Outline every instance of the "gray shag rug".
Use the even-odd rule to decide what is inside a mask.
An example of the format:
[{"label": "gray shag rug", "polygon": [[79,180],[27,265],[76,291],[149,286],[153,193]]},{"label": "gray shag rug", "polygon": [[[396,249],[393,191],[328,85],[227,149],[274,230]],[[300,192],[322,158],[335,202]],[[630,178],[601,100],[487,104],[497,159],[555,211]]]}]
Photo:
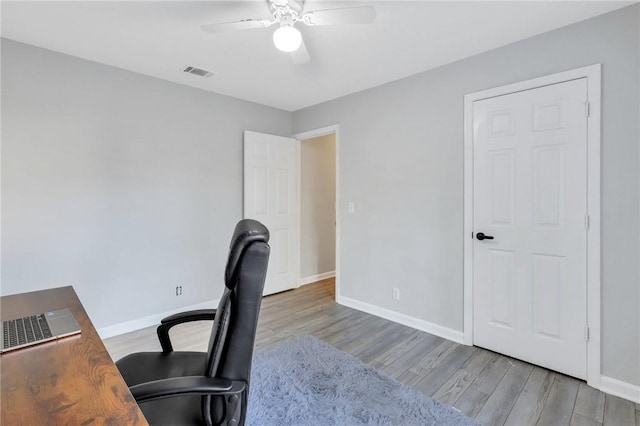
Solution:
[{"label": "gray shag rug", "polygon": [[256,354],[253,361],[247,421],[249,426],[302,425],[339,425],[352,426],[365,424],[410,426],[415,425],[478,425],[478,423],[455,410],[434,400],[383,374],[354,357],[310,336],[302,336]]}]

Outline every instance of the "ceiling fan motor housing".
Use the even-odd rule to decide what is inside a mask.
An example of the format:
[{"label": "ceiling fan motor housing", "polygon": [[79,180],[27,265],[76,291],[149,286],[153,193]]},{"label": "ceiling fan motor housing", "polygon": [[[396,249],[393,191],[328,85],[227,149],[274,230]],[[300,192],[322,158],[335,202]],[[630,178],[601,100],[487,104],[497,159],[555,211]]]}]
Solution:
[{"label": "ceiling fan motor housing", "polygon": [[[292,21],[294,21],[299,18],[302,12],[304,0],[268,0],[269,6],[270,11],[278,22],[283,23],[282,21],[285,16],[289,16]],[[280,19],[277,18],[280,16]]]}]

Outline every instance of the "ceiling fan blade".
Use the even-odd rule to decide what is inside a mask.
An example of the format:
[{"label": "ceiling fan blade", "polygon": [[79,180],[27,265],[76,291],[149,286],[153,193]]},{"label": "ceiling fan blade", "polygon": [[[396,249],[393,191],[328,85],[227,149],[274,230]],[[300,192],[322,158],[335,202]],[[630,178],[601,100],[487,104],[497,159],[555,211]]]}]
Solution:
[{"label": "ceiling fan blade", "polygon": [[313,11],[303,14],[302,19],[303,22],[308,25],[333,25],[356,24],[369,24],[373,23],[376,17],[376,9],[372,6],[360,6],[356,7],[322,10]]},{"label": "ceiling fan blade", "polygon": [[218,33],[249,29],[260,28],[265,28],[270,26],[273,22],[267,20],[251,19],[244,20],[231,22],[201,25],[201,29],[206,32],[213,33]]},{"label": "ceiling fan blade", "polygon": [[291,59],[294,64],[303,64],[309,61],[310,60],[310,56],[306,47],[303,39],[302,42],[299,48],[292,52],[290,52],[290,55]]}]

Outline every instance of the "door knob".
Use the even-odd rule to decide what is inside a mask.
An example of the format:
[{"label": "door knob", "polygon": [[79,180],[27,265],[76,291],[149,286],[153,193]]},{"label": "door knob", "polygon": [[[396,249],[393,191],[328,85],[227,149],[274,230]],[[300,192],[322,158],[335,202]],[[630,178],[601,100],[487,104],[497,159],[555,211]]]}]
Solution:
[{"label": "door knob", "polygon": [[494,238],[493,236],[485,235],[485,234],[481,232],[476,234],[476,238],[481,241],[486,239],[491,240],[495,239]]}]

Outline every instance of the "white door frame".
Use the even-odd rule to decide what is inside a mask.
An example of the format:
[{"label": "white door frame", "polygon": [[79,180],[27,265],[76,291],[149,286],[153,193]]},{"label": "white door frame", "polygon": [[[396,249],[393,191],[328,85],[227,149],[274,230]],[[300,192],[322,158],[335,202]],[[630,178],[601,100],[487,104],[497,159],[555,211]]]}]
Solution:
[{"label": "white door frame", "polygon": [[589,219],[589,229],[587,233],[587,323],[589,335],[587,343],[587,383],[594,388],[600,388],[601,330],[601,307],[600,303],[601,275],[601,259],[600,255],[601,231],[600,183],[601,163],[601,63],[588,66],[465,95],[464,102],[464,262],[464,317],[463,342],[468,345],[473,345],[473,236],[473,138],[474,132],[473,103],[480,100],[581,78],[587,78],[587,83],[589,116],[587,123],[587,211]]},{"label": "white door frame", "polygon": [[[331,134],[335,134],[336,170],[335,180],[336,186],[336,195],[335,204],[336,210],[335,245],[335,286],[336,300],[340,292],[340,213],[341,211],[339,202],[340,198],[339,172],[340,168],[339,153],[339,125],[336,124],[316,129],[295,134],[291,136],[297,140],[297,161],[298,167],[297,178],[298,198],[297,196],[298,208],[298,266],[296,270],[301,271],[300,245],[301,231],[300,227],[301,221],[301,204],[301,172],[300,141],[323,136]],[[297,280],[300,281],[300,276]]]}]

